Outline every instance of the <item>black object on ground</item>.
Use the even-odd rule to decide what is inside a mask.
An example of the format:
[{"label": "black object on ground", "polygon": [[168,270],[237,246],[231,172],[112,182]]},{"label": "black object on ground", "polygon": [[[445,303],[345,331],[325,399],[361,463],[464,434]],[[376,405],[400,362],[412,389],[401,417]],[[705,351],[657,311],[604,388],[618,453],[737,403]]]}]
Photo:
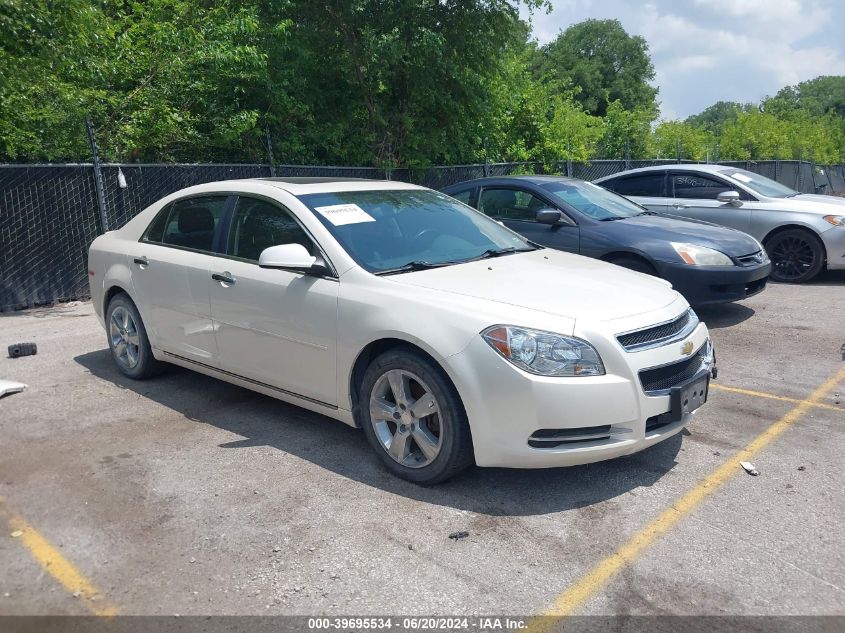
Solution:
[{"label": "black object on ground", "polygon": [[21,342],[23,343],[18,343],[8,346],[8,354],[10,358],[15,358],[37,354],[37,345],[33,342]]}]

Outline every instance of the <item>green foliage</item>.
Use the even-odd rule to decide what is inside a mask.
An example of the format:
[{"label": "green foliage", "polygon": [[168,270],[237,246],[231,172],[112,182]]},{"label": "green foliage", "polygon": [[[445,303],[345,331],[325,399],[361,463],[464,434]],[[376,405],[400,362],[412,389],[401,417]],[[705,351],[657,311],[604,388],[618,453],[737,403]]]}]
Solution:
[{"label": "green foliage", "polygon": [[706,160],[712,156],[711,152],[714,142],[714,136],[704,129],[693,125],[687,122],[673,121],[663,121],[656,126],[653,136],[653,148],[657,157],[668,158],[680,158],[699,161]]},{"label": "green foliage", "polygon": [[574,86],[578,88],[575,98],[588,113],[599,116],[607,114],[611,103],[619,101],[623,109],[650,111],[655,117],[657,112],[656,101],[657,89],[647,83],[655,78],[655,73],[648,51],[648,45],[643,37],[627,35],[619,20],[598,20],[590,19],[572,26],[561,33],[554,41],[543,47],[540,68],[563,86]]},{"label": "green foliage", "polygon": [[531,41],[528,25],[519,19],[518,7],[548,8],[547,0],[51,0],[0,0],[0,161],[82,161],[90,159],[84,119],[93,120],[103,160],[120,161],[266,162],[268,130],[277,162],[424,167],[428,165],[484,161],[532,161],[550,165],[566,159],[677,157],[705,160],[718,144],[720,159],[804,158],[824,162],[845,161],[845,77],[822,77],[785,88],[759,106],[721,101],[683,122],[664,120],[651,129],[657,113],[654,73],[645,39],[629,36],[617,20],[590,20],[570,27],[544,48]]}]

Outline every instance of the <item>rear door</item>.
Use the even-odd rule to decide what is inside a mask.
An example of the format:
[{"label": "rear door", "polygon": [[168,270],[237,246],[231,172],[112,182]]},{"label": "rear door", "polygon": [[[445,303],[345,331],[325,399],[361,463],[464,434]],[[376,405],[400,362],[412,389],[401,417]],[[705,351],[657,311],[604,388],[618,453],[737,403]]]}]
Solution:
[{"label": "rear door", "polygon": [[551,225],[539,223],[535,220],[537,211],[544,208],[551,208],[560,210],[569,217],[560,207],[541,195],[523,188],[499,186],[495,187],[484,187],[479,195],[478,209],[487,215],[501,222],[508,228],[541,245],[578,254],[580,249],[580,231],[578,226],[562,225]]},{"label": "rear door", "polygon": [[275,201],[241,195],[236,202],[225,246],[225,257],[218,258],[209,273],[211,312],[219,350],[221,369],[319,403],[334,406],[337,402],[336,363],[338,278],[312,276],[284,270],[259,268],[259,254],[266,248],[279,244],[300,243],[315,255],[320,254],[319,248],[291,212]]},{"label": "rear door", "polygon": [[618,194],[626,197],[650,210],[661,213],[670,213],[674,211],[671,190],[667,190],[667,172],[662,170],[645,172],[624,176],[597,184]]},{"label": "rear door", "polygon": [[670,173],[670,186],[674,196],[672,213],[679,216],[702,220],[748,232],[750,230],[751,208],[747,202],[752,200],[745,191],[739,191],[741,197],[746,203],[739,207],[718,201],[717,197],[720,193],[728,191],[737,191],[735,186],[715,176],[698,172],[678,171]]},{"label": "rear door", "polygon": [[129,254],[129,263],[136,302],[153,346],[178,356],[212,366],[217,366],[218,352],[210,315],[209,292],[210,283],[209,269],[214,257],[229,199],[226,194],[185,198],[174,202],[161,211],[142,238]]}]

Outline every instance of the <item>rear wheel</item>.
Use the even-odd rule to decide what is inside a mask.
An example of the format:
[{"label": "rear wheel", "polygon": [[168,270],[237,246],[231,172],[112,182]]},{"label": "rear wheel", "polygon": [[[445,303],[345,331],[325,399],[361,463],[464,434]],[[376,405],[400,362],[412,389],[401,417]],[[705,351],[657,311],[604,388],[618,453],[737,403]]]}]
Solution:
[{"label": "rear wheel", "polygon": [[122,293],[117,295],[110,301],[106,315],[106,328],[112,357],[119,370],[125,375],[134,379],[145,379],[161,373],[165,365],[155,359],[152,353],[146,331],[137,308],[128,295]]},{"label": "rear wheel", "polygon": [[398,348],[389,351],[376,358],[365,372],[360,389],[361,421],[366,437],[386,467],[397,476],[422,485],[430,485],[445,481],[470,465],[473,460],[472,442],[465,410],[454,387],[439,367],[423,355],[409,348]]},{"label": "rear wheel", "polygon": [[778,282],[793,283],[803,283],[812,279],[821,271],[824,264],[825,256],[823,244],[813,233],[802,229],[788,229],[775,234],[766,241],[765,246],[772,263],[771,279]]}]

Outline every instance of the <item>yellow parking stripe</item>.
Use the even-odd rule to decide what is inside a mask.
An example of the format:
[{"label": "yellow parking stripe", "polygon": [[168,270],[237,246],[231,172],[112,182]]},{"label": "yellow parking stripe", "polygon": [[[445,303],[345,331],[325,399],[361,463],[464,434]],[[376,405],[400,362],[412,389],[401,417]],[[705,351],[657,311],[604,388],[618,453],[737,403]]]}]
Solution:
[{"label": "yellow parking stripe", "polygon": [[[751,396],[793,403],[800,403],[805,401],[800,399],[777,395],[769,393],[744,389],[711,383],[709,388],[713,390],[734,393]],[[845,407],[836,406],[823,403],[813,402],[810,406],[834,411],[845,412]]]},{"label": "yellow parking stripe", "polygon": [[673,505],[635,534],[615,552],[604,559],[576,583],[561,593],[543,616],[530,622],[528,627],[532,632],[547,631],[556,627],[556,618],[573,614],[601,590],[627,565],[635,561],[651,544],[699,506],[705,499],[719,489],[741,470],[739,461],[750,460],[769,444],[783,433],[841,381],[845,379],[845,365],[836,374],[826,381],[805,400],[799,401],[796,406],[708,476]]},{"label": "yellow parking stripe", "polygon": [[45,538],[26,522],[24,518],[12,512],[6,505],[4,499],[0,497],[0,516],[5,518],[11,533],[16,535],[18,539],[43,569],[64,586],[67,591],[78,596],[89,611],[95,615],[102,616],[115,616],[118,612],[117,607],[102,599],[102,593],[79,571]]}]

